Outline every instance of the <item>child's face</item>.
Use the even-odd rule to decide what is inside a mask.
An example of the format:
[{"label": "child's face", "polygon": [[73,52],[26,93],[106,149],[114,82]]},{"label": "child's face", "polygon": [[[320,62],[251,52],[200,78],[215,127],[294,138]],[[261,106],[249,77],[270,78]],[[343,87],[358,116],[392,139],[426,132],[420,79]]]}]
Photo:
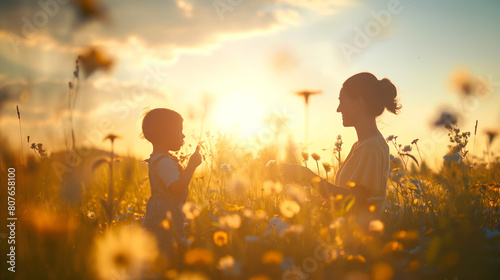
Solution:
[{"label": "child's face", "polygon": [[185,136],[182,132],[183,128],[183,126],[182,122],[180,122],[177,127],[174,128],[169,136],[167,136],[167,140],[169,143],[169,150],[173,151],[177,151],[181,148],[184,143],[184,140]]}]

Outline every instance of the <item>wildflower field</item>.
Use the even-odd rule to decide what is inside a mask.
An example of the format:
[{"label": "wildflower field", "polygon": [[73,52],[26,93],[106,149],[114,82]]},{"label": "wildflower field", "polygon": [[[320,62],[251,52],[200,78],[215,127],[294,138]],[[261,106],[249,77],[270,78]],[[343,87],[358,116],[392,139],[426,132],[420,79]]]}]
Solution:
[{"label": "wildflower field", "polygon": [[[177,256],[170,260],[159,257],[154,238],[139,228],[150,193],[147,164],[139,159],[96,151],[68,150],[79,164],[72,172],[55,168],[61,166],[67,155],[63,153],[48,155],[43,144],[33,143],[26,166],[16,168],[16,279],[494,279],[500,275],[500,161],[498,155],[491,154],[486,161],[467,156],[467,143],[471,135],[448,122],[450,137],[449,153],[441,167],[432,171],[419,156],[418,139],[407,145],[399,145],[396,135],[386,138],[391,148],[391,168],[386,209],[382,219],[371,221],[368,230],[360,229],[347,214],[354,203],[352,198],[339,196],[323,200],[311,187],[286,184],[280,180],[276,146],[263,147],[256,156],[247,152],[222,134],[207,134],[201,150],[204,162],[191,182],[188,203],[182,208],[188,218],[185,227],[188,239],[177,247]],[[340,135],[332,150],[334,162],[288,147],[285,161],[306,164],[321,176],[331,181],[343,157],[344,147]],[[14,154],[10,149],[3,153],[3,167],[16,166]],[[9,231],[1,229],[2,251],[7,245]],[[177,152],[182,164],[186,163],[188,146]],[[113,146],[120,145],[120,139],[112,134],[105,139]],[[167,230],[170,226],[168,218],[163,224]]]},{"label": "wildflower field", "polygon": [[[43,0],[35,1],[0,1],[0,279],[79,279],[102,280],[162,279],[177,280],[299,280],[500,279],[500,84],[499,55],[500,0],[471,1],[339,0],[183,0],[147,1]],[[151,192],[147,159],[152,152],[150,143],[139,137],[141,113],[154,108],[168,108],[182,114],[186,144],[174,154],[184,168],[198,146],[203,160],[190,181],[187,203],[183,205],[186,238],[177,243],[173,259],[160,254],[156,239],[141,226]],[[341,91],[357,94],[348,100],[351,116],[374,102],[398,116],[378,113],[362,124],[362,130],[382,133],[390,149],[390,167],[384,213],[362,226],[354,222],[359,205],[352,196],[322,197],[314,188],[324,179],[334,184],[337,173],[356,140],[354,122],[348,123],[340,109]],[[286,182],[280,172],[281,164],[297,164],[307,167],[318,175],[304,184]],[[372,72],[377,85],[367,89],[364,97],[344,86],[347,77],[361,72]],[[371,196],[365,213],[375,212],[384,198]],[[160,225],[177,234],[171,212]],[[353,182],[346,182],[355,194],[362,187]]]}]

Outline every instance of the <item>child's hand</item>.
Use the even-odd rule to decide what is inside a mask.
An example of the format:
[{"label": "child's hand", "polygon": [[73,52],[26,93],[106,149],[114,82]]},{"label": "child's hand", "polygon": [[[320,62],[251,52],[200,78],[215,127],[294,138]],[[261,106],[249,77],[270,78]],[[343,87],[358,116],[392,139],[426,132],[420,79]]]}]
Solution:
[{"label": "child's hand", "polygon": [[191,166],[195,167],[199,166],[202,162],[202,157],[200,153],[199,152],[199,148],[197,147],[195,151],[191,156],[188,162],[188,165]]}]

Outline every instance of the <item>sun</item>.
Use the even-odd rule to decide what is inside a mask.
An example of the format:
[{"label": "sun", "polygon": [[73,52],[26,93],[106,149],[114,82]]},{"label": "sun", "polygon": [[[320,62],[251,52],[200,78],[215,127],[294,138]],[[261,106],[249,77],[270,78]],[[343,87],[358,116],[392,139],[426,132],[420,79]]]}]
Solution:
[{"label": "sun", "polygon": [[258,134],[261,129],[263,129],[263,120],[265,112],[264,105],[258,102],[257,98],[246,92],[238,92],[226,96],[218,100],[214,106],[213,114],[216,127],[227,132],[234,132],[247,137],[253,135]]}]

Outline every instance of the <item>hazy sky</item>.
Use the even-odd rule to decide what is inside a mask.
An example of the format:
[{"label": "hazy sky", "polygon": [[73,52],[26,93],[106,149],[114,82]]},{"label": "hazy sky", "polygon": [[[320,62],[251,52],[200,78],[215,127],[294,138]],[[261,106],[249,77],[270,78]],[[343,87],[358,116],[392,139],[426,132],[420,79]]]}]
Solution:
[{"label": "hazy sky", "polygon": [[[185,0],[137,1],[85,1],[79,6],[68,0],[43,0],[39,1],[0,1],[0,127],[2,137],[7,137],[12,147],[19,148],[19,128],[15,106],[21,109],[23,136],[30,135],[32,142],[43,143],[49,152],[63,149],[68,115],[68,83],[72,78],[76,57],[94,47],[114,63],[109,71],[98,70],[86,79],[82,77],[73,115],[77,141],[107,148],[102,138],[110,132],[124,137],[117,144],[117,150],[147,158],[151,151],[148,143],[138,137],[140,130],[139,118],[145,108],[167,107],[177,110],[184,116],[186,141],[199,140],[204,104],[209,103],[209,110],[204,119],[204,131],[239,131],[241,144],[251,147],[256,139],[271,144],[272,129],[262,121],[273,113],[290,119],[282,140],[291,134],[297,143],[304,140],[304,101],[293,93],[303,89],[324,91],[321,95],[311,97],[308,152],[321,152],[329,158],[322,149],[331,149],[338,133],[343,135],[346,153],[356,138],[354,128],[342,128],[340,115],[336,113],[338,93],[344,80],[359,72],[371,72],[379,78],[388,78],[396,85],[403,108],[398,117],[385,113],[378,120],[383,135],[399,134],[400,144],[409,144],[415,137],[421,140],[424,157],[432,161],[446,153],[446,133],[431,126],[444,108],[459,114],[460,128],[473,132],[475,121],[479,121],[475,153],[481,156],[486,140],[484,131],[500,129],[500,54],[500,2],[496,0],[484,1],[421,1],[235,0],[201,1]],[[481,90],[468,96],[458,94],[451,77],[468,81]]]}]

